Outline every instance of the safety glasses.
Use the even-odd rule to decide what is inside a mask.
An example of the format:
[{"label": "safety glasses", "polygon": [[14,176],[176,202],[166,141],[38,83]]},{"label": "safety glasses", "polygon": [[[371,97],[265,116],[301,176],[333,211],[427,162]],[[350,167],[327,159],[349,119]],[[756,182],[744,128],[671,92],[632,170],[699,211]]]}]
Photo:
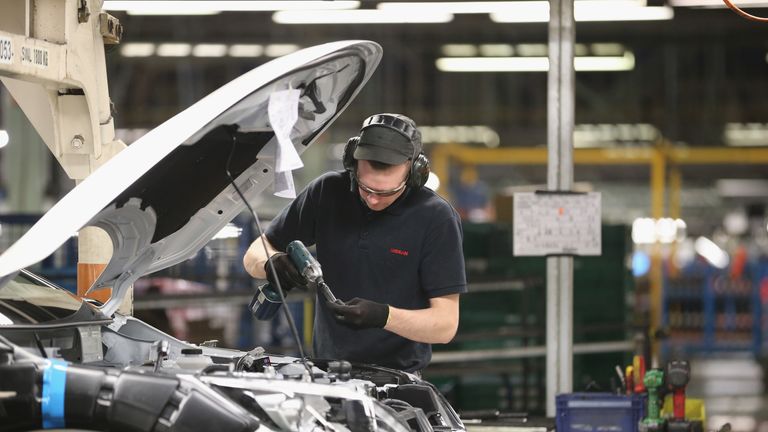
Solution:
[{"label": "safety glasses", "polygon": [[368,187],[359,181],[359,177],[356,177],[358,186],[361,190],[370,195],[373,195],[381,197],[389,197],[394,195],[404,189],[407,183],[407,178],[397,187],[393,189],[387,190],[375,190]]}]

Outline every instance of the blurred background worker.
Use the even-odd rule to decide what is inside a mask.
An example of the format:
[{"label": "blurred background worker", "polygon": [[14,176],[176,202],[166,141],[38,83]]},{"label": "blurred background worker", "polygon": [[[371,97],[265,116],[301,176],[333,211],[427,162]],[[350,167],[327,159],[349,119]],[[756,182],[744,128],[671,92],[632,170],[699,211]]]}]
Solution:
[{"label": "blurred background worker", "polygon": [[249,274],[256,278],[278,279],[285,290],[305,284],[290,258],[283,252],[289,242],[299,239],[307,245],[316,245],[317,258],[321,264],[325,281],[342,303],[332,304],[318,296],[314,325],[314,357],[372,363],[412,372],[422,370],[431,360],[431,343],[449,343],[456,333],[459,317],[459,294],[466,292],[465,264],[462,252],[462,230],[459,216],[448,202],[424,186],[429,173],[429,162],[422,152],[421,134],[412,119],[398,114],[376,114],[365,120],[359,135],[350,139],[344,149],[343,162],[345,171],[326,173],[309,184],[292,203],[277,216],[262,237],[266,240],[273,267],[265,266],[267,259],[261,237],[253,242],[244,256],[244,265]]}]

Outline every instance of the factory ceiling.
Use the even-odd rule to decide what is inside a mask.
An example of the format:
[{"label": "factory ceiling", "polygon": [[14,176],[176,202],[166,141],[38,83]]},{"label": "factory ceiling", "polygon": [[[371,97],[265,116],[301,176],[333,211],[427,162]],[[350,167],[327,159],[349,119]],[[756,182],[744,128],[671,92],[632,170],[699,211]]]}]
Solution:
[{"label": "factory ceiling", "polygon": [[[548,39],[547,23],[495,23],[485,14],[456,14],[450,23],[418,24],[371,24],[295,25],[274,23],[271,12],[230,12],[201,16],[139,16],[113,11],[127,29],[123,43],[171,43],[242,45],[259,44],[262,55],[255,57],[210,57],[180,56],[125,57],[118,48],[108,56],[111,93],[118,110],[118,127],[141,128],[154,126],[237,75],[270,59],[265,53],[269,46],[290,44],[302,47],[340,39],[371,39],[383,45],[385,54],[381,67],[349,111],[358,114],[342,116],[335,128],[341,136],[330,138],[336,141],[354,131],[361,117],[376,111],[406,111],[424,125],[486,125],[498,133],[500,146],[530,146],[546,144],[546,105],[547,77],[545,72],[444,72],[437,69],[435,60],[446,55],[446,45],[473,50],[475,54],[506,49],[520,56],[541,49]],[[724,146],[729,127],[763,127],[768,121],[768,62],[768,24],[748,21],[725,9],[696,9],[675,7],[673,19],[660,21],[577,22],[576,26],[577,54],[594,55],[609,49],[634,60],[631,70],[576,72],[576,123],[591,125],[650,124],[671,142],[697,146]],[[622,145],[644,144],[631,136]],[[375,2],[364,2],[362,8],[372,7]]]}]

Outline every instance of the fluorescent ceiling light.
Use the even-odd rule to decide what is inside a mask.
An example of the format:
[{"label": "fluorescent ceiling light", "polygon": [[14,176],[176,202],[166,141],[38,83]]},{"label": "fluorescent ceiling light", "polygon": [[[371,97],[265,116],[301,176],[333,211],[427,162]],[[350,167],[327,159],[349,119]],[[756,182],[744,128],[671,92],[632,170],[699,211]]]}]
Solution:
[{"label": "fluorescent ceiling light", "polygon": [[598,56],[576,57],[574,59],[574,68],[577,72],[600,71],[626,71],[633,70],[635,65],[635,60],[634,55],[630,52],[625,52],[623,56]]},{"label": "fluorescent ceiling light", "polygon": [[635,244],[652,244],[658,242],[665,244],[669,244],[678,241],[683,241],[686,237],[686,224],[682,219],[660,218],[662,219],[644,218],[638,218],[633,221],[631,236]]},{"label": "fluorescent ceiling light", "polygon": [[[522,57],[544,57],[548,55],[548,48],[547,44],[539,43],[522,43],[514,46],[501,44],[488,44],[477,47],[473,45],[444,45],[442,51],[445,56],[460,57],[477,57],[478,47],[482,56],[510,56],[514,53]],[[627,50],[624,45],[617,43],[594,43],[589,46],[581,43],[574,44],[574,56],[587,56],[591,54],[599,56],[621,56]],[[509,54],[501,54],[507,52]]]},{"label": "fluorescent ceiling light", "polygon": [[[577,56],[585,56],[589,55],[589,51],[588,47],[584,44],[580,43],[576,43],[575,45],[574,43],[574,55]],[[621,53],[618,54],[621,55]]]},{"label": "fluorescent ceiling light", "polygon": [[548,55],[548,48],[547,44],[518,44],[514,46],[516,51],[519,56],[524,56],[539,57]]},{"label": "fluorescent ceiling light", "polygon": [[511,1],[501,1],[497,2],[489,1],[480,1],[476,2],[468,1],[458,1],[456,2],[383,2],[377,5],[379,9],[384,10],[404,12],[432,12],[439,11],[460,14],[489,13],[503,10],[508,7],[513,6],[519,2]]},{"label": "fluorescent ceiling light", "polygon": [[[727,7],[722,0],[668,0],[669,5],[675,7],[695,7],[718,8],[723,8]],[[764,0],[738,0],[735,4],[741,8],[761,8],[768,7],[768,1]]]},{"label": "fluorescent ceiling light", "polygon": [[197,57],[222,57],[228,55],[232,57],[258,57],[262,55],[273,57],[278,57],[292,53],[300,49],[300,45],[290,44],[272,44],[265,47],[257,44],[235,44],[231,45],[211,43],[202,43],[194,45],[187,43],[164,43],[156,45],[151,43],[129,43],[121,46],[121,54],[126,57],[145,57],[154,55],[168,57],[183,57],[191,55]]},{"label": "fluorescent ceiling light", "polygon": [[513,3],[501,10],[490,12],[490,19],[495,22],[513,22],[522,23],[549,22],[549,4],[545,1],[523,1]]},{"label": "fluorescent ceiling light", "polygon": [[314,11],[305,10],[299,11],[283,11],[275,12],[272,17],[274,22],[282,24],[390,24],[413,23],[447,23],[453,20],[453,14],[440,11],[432,11],[428,13],[404,13],[397,11],[367,9],[363,10],[336,10]]},{"label": "fluorescent ceiling light", "polygon": [[678,225],[675,219],[669,218],[661,218],[656,221],[655,231],[656,237],[660,243],[667,244],[674,242],[677,238],[677,233]]},{"label": "fluorescent ceiling light", "polygon": [[360,1],[333,0],[333,1],[324,0],[306,1],[297,0],[277,1],[266,1],[262,0],[254,1],[241,1],[212,1],[217,5],[222,5],[222,10],[231,11],[268,11],[291,10],[340,10],[357,9],[360,5]]},{"label": "fluorescent ceiling light", "polygon": [[597,1],[583,1],[575,3],[574,10],[574,21],[585,22],[610,21],[642,21],[669,20],[673,18],[674,14],[673,9],[667,6],[645,7],[629,6],[622,6],[613,2]]},{"label": "fluorescent ceiling light", "polygon": [[508,57],[514,55],[514,49],[512,45],[506,44],[481,44],[479,47],[482,56],[491,57]]},{"label": "fluorescent ceiling light", "polygon": [[[448,44],[442,46],[441,50],[444,56],[449,57],[510,57],[516,54],[522,57],[543,57],[548,55],[548,46],[545,44],[518,44],[514,46],[507,44],[482,44],[477,46],[470,44]],[[595,55],[604,56],[621,56],[627,50],[624,45],[616,43],[601,43],[591,44],[592,50],[585,44],[578,43],[574,45],[574,56],[587,56],[591,53]]]},{"label": "fluorescent ceiling light", "polygon": [[760,123],[726,123],[723,134],[724,136],[724,141],[727,146],[742,147],[757,147],[768,146],[768,124]]},{"label": "fluorescent ceiling light", "polygon": [[[673,9],[665,6],[653,7],[644,7],[639,5],[637,1],[625,0],[608,1],[604,0],[584,0],[574,2],[574,19],[581,22],[600,21],[628,21],[651,20],[668,20],[673,18],[674,14]],[[505,23],[512,22],[525,23],[525,22],[549,22],[549,5],[547,1],[524,1],[513,3],[503,9],[490,13],[491,19],[495,22]]]},{"label": "fluorescent ceiling light", "polygon": [[[545,57],[458,57],[454,58],[444,57],[436,60],[437,69],[444,72],[546,72],[549,68],[549,59]],[[626,71],[634,69],[635,60],[632,53],[628,52],[620,57],[574,57],[574,69],[578,72],[601,71]]]},{"label": "fluorescent ceiling light", "polygon": [[625,46],[619,43],[591,43],[590,46],[590,50],[593,55],[600,56],[621,56],[626,51]]},{"label": "fluorescent ceiling light", "polygon": [[723,140],[727,146],[736,147],[761,147],[768,146],[768,124],[762,123],[726,123],[723,132]]},{"label": "fluorescent ceiling light", "polygon": [[140,0],[120,1],[114,1],[106,0],[103,4],[103,10],[112,11],[125,11],[130,15],[212,15],[221,12],[211,2],[203,1],[144,1]]},{"label": "fluorescent ceiling light", "polygon": [[[469,1],[439,2],[383,2],[378,4],[377,7],[382,10],[395,11],[407,13],[427,13],[442,12],[456,14],[484,14],[509,11],[513,10],[518,11],[524,10],[532,5],[536,8],[541,8],[541,4],[548,4],[548,1]],[[645,6],[645,0],[576,0],[576,5],[585,1],[596,2],[600,2],[606,5],[619,3],[621,7],[636,7]]]},{"label": "fluorescent ceiling light", "polygon": [[263,53],[264,49],[261,45],[253,44],[234,44],[229,47],[229,56],[234,57],[260,57]]},{"label": "fluorescent ceiling light", "polygon": [[638,218],[633,221],[631,235],[633,242],[637,244],[651,244],[656,241],[655,234],[656,224],[654,219],[650,218]]},{"label": "fluorescent ceiling light", "polygon": [[443,55],[451,57],[473,57],[477,55],[477,46],[470,44],[446,44],[441,47]]},{"label": "fluorescent ceiling light", "polygon": [[651,143],[658,138],[659,132],[653,125],[644,123],[622,123],[618,124],[578,124],[574,126],[573,137],[574,147],[579,148],[588,148],[615,147],[618,143],[635,145],[642,144],[646,145]]},{"label": "fluorescent ceiling light", "polygon": [[695,251],[716,267],[722,269],[728,266],[729,262],[729,258],[728,254],[713,242],[705,237],[698,237],[694,244]]},{"label": "fluorescent ceiling light", "polygon": [[227,53],[227,45],[223,44],[198,44],[193,47],[192,51],[192,55],[196,57],[224,57]]},{"label": "fluorescent ceiling light", "polygon": [[192,48],[190,44],[184,43],[164,43],[158,45],[157,50],[157,55],[165,57],[181,57],[188,56],[190,53]]},{"label": "fluorescent ceiling light", "polygon": [[444,57],[436,60],[436,65],[439,70],[445,72],[547,72],[550,64],[547,57],[462,57],[450,58]]},{"label": "fluorescent ceiling light", "polygon": [[290,10],[325,10],[354,9],[359,7],[360,1],[348,1],[344,0],[330,1],[321,0],[309,1],[222,1],[184,0],[169,1],[165,0],[150,1],[144,0],[115,1],[110,0],[105,0],[103,10],[124,11],[131,15],[208,15],[215,14],[225,11],[267,11]]},{"label": "fluorescent ceiling light", "polygon": [[9,142],[9,135],[7,131],[5,130],[0,129],[0,148],[5,147]]},{"label": "fluorescent ceiling light", "polygon": [[265,47],[264,54],[269,57],[278,57],[286,55],[294,52],[299,50],[301,48],[297,45],[293,44],[270,44]]},{"label": "fluorescent ceiling light", "polygon": [[121,46],[120,51],[121,55],[125,57],[145,57],[152,56],[155,52],[155,44],[151,43],[126,43]]},{"label": "fluorescent ceiling light", "polygon": [[422,134],[422,142],[427,143],[448,143],[471,144],[482,144],[491,148],[498,147],[500,143],[500,138],[497,132],[493,129],[487,126],[482,125],[472,126],[460,126],[420,126],[419,129]]}]

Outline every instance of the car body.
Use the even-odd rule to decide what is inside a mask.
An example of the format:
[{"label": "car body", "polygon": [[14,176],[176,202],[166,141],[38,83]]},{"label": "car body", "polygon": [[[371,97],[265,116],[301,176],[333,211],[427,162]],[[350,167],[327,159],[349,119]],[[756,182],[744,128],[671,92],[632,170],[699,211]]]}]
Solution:
[{"label": "car body", "polygon": [[[292,109],[297,120],[285,130],[298,156],[341,114],[366,82],[382,57],[381,47],[370,41],[344,41],[315,46],[274,60],[243,75],[156,128],[110,160],[59,201],[25,235],[0,256],[0,430],[26,430],[34,428],[65,428],[143,431],[174,430],[264,431],[325,429],[340,431],[465,430],[457,415],[435,387],[411,374],[370,365],[351,364],[340,359],[326,360],[269,355],[258,347],[248,352],[191,344],[177,339],[133,317],[116,312],[130,286],[140,277],[190,258],[247,205],[257,199],[276,178],[286,181],[285,172],[275,174],[286,154],[277,132],[280,119],[269,114],[273,93],[293,91]],[[84,226],[99,226],[108,234],[113,246],[112,258],[91,290],[111,287],[114,296],[104,304],[85,301],[23,269],[42,260]]]}]

